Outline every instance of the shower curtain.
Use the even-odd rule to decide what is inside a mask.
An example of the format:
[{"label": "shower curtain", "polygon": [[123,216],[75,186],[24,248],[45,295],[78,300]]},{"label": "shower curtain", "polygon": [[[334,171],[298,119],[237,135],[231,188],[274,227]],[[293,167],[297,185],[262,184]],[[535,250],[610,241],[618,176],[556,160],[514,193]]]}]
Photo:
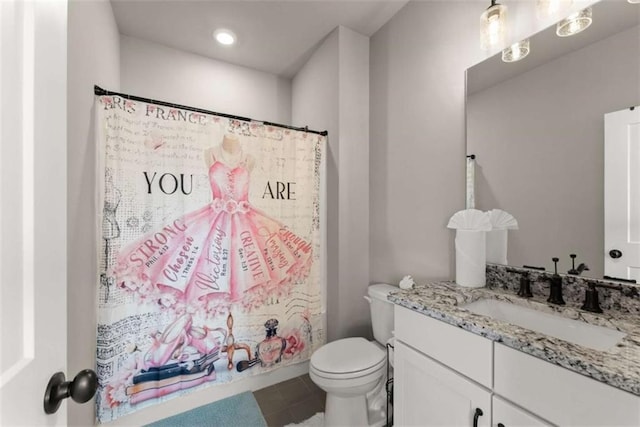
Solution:
[{"label": "shower curtain", "polygon": [[95,104],[98,153],[99,255],[97,355],[97,371],[99,379],[97,418],[103,423],[152,404],[202,388],[218,385],[309,359],[314,349],[324,343],[324,289],[321,283],[322,243],[320,190],[326,135],[307,132],[115,94],[96,95]]}]

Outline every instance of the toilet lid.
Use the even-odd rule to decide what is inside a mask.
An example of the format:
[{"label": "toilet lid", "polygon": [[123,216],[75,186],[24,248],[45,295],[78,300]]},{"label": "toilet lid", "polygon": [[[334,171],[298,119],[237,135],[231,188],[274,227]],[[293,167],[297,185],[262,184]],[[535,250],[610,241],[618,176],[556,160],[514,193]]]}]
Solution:
[{"label": "toilet lid", "polygon": [[370,369],[384,362],[386,356],[384,351],[379,347],[363,338],[362,337],[341,339],[327,344],[323,346],[314,353],[311,358],[311,364],[315,370],[333,374],[341,374],[354,373]]}]

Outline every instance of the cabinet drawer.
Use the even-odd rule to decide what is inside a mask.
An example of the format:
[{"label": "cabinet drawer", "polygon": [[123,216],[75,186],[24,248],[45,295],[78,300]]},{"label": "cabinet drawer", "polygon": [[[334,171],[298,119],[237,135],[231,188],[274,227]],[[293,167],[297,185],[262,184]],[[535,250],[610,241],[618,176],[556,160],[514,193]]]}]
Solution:
[{"label": "cabinet drawer", "polygon": [[508,402],[496,396],[492,397],[493,406],[492,410],[493,416],[492,426],[498,427],[500,425],[507,427],[551,427],[551,425],[528,413]]},{"label": "cabinet drawer", "polygon": [[492,388],[492,342],[486,339],[456,327],[403,307],[395,305],[395,337],[423,353],[437,360],[473,380],[488,388]]},{"label": "cabinet drawer", "polygon": [[494,369],[495,373],[494,392],[549,421],[562,426],[640,426],[640,397],[634,395],[526,354],[496,343],[494,357],[495,364]]}]

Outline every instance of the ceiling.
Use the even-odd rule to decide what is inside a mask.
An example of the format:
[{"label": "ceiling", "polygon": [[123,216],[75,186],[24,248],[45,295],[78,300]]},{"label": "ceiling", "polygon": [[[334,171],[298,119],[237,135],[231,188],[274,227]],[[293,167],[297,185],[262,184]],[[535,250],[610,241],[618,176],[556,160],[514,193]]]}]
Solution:
[{"label": "ceiling", "polygon": [[[319,44],[332,30],[341,25],[370,37],[409,1],[405,0],[372,1],[368,0],[257,0],[252,1],[184,0],[111,0],[120,34],[139,38],[211,58],[287,77],[293,77]],[[212,38],[213,30],[223,27],[232,30],[237,36],[238,42],[232,47],[219,46]]]}]

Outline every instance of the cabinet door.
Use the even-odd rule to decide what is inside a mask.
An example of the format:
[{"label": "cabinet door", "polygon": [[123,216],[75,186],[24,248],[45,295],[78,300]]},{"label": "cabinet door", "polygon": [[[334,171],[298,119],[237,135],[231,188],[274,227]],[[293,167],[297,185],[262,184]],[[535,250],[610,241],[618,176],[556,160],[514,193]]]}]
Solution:
[{"label": "cabinet door", "polygon": [[492,425],[495,427],[548,427],[551,425],[496,396],[493,396],[493,421]]},{"label": "cabinet door", "polygon": [[394,392],[394,426],[474,426],[474,417],[478,426],[489,427],[491,418],[491,396],[490,392],[462,376],[409,347],[402,342],[396,341],[395,351]]}]

